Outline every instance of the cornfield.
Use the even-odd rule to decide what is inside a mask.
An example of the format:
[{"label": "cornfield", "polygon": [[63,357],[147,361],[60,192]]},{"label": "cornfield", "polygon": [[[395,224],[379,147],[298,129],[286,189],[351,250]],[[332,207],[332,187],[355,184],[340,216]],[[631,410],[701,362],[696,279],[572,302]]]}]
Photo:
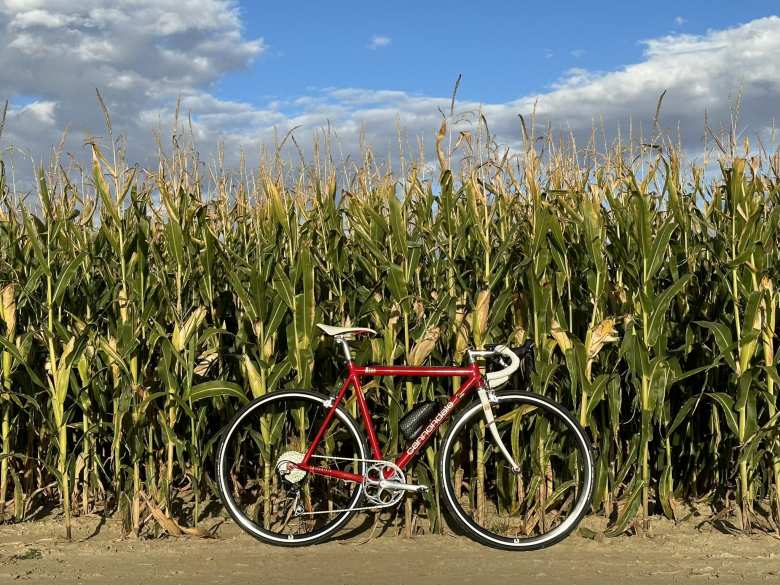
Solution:
[{"label": "cornfield", "polygon": [[[525,136],[524,147],[514,154],[499,149],[485,132],[462,133],[448,145],[446,122],[436,136],[436,165],[406,158],[381,164],[367,151],[362,161],[336,163],[327,143],[314,151],[313,161],[292,163],[277,151],[263,154],[257,167],[230,171],[219,160],[205,165],[183,135],[177,133],[170,148],[160,145],[158,168],[142,170],[126,163],[122,141],[112,136],[109,120],[107,139],[89,143],[93,161],[88,172],[56,160],[37,169],[37,185],[25,196],[10,186],[8,166],[0,166],[0,319],[2,442],[0,513],[5,521],[24,521],[56,509],[69,537],[72,515],[116,513],[130,533],[198,527],[218,506],[212,470],[218,431],[245,401],[281,388],[335,389],[342,368],[334,346],[316,332],[316,322],[370,326],[380,335],[356,344],[355,359],[364,363],[459,364],[467,347],[532,339],[536,345],[532,390],[564,403],[590,433],[598,459],[593,511],[608,518],[607,535],[646,530],[654,514],[681,521],[698,504],[739,530],[778,530],[780,511],[780,428],[776,341],[780,270],[780,153],[755,152],[730,135],[718,141],[718,171],[687,163],[672,141],[580,148],[569,138]],[[366,387],[388,458],[404,447],[397,421],[417,402],[451,394],[451,384],[428,378],[413,382],[384,379]],[[408,532],[446,528],[435,489],[409,500],[393,519]],[[410,470],[416,482],[433,484],[437,444],[433,443]]]}]

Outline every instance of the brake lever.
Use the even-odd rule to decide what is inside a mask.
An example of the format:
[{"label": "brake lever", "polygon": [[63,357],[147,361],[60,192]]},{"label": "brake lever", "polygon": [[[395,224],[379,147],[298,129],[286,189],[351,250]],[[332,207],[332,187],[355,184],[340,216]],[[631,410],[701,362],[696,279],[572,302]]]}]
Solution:
[{"label": "brake lever", "polygon": [[[507,357],[500,353],[496,353],[485,357],[486,361],[491,361],[496,363],[500,366],[504,368],[508,367],[512,363]],[[491,344],[491,346],[486,345],[485,347],[487,351],[493,351],[496,346],[495,344]]]}]

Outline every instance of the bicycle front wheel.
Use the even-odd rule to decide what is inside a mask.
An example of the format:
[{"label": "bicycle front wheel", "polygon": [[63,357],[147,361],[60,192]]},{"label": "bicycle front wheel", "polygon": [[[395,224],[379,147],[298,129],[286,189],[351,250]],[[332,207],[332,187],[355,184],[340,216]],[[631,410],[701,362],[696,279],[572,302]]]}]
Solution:
[{"label": "bicycle front wheel", "polygon": [[593,488],[593,464],[588,437],[565,408],[544,397],[526,392],[510,390],[496,393],[497,401],[491,404],[495,417],[499,436],[519,467],[517,471],[511,468],[486,424],[482,406],[478,401],[468,406],[452,424],[440,451],[439,476],[445,501],[454,521],[477,541],[493,547],[512,550],[530,550],[546,547],[560,541],[574,530],[588,509]]},{"label": "bicycle front wheel", "polygon": [[[292,546],[312,544],[333,535],[345,525],[363,496],[362,485],[322,475],[312,475],[295,468],[294,463],[300,463],[330,408],[328,397],[309,391],[277,391],[259,398],[242,409],[226,427],[217,452],[217,475],[219,490],[224,504],[232,517],[246,532],[269,544]],[[310,462],[315,466],[364,475],[368,450],[354,420],[339,407]]]}]

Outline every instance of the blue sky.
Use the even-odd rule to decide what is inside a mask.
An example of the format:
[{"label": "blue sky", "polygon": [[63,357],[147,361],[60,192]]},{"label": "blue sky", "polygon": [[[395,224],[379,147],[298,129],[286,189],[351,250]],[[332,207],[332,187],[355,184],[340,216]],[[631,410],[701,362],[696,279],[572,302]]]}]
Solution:
[{"label": "blue sky", "polygon": [[[466,100],[500,102],[545,90],[571,67],[605,72],[642,59],[642,40],[673,34],[704,34],[709,29],[722,29],[778,12],[779,1],[755,0],[745,2],[696,0],[640,2],[620,1],[493,2],[489,3],[424,1],[404,2],[241,2],[240,9],[247,37],[262,37],[269,48],[248,70],[231,73],[217,83],[216,94],[226,99],[237,99],[259,104],[274,98],[288,99],[309,93],[312,87],[356,87],[379,90],[395,89],[421,95],[448,95],[458,74],[464,74],[459,96]],[[389,38],[389,45],[369,49],[373,36]]]},{"label": "blue sky", "polygon": [[421,145],[425,164],[433,160],[432,143],[458,74],[464,75],[450,132],[474,132],[483,114],[497,143],[517,152],[522,140],[518,118],[535,112],[538,127],[571,134],[584,147],[594,127],[604,132],[603,145],[632,130],[636,139],[650,131],[658,97],[664,92],[661,127],[680,140],[694,159],[713,146],[704,142],[704,116],[715,130],[727,127],[735,104],[740,103],[739,134],[760,138],[767,149],[777,149],[780,113],[780,1],[733,2],[493,2],[241,2],[223,0],[0,0],[0,98],[11,103],[0,147],[23,166],[49,159],[64,133],[66,154],[83,161],[88,140],[106,138],[104,119],[94,91],[99,90],[109,109],[115,133],[126,137],[130,162],[150,163],[156,154],[156,136],[169,137],[177,107],[191,122],[195,143],[206,160],[224,143],[227,160],[234,163],[243,152],[252,160],[290,131],[307,155],[325,131],[340,155],[358,158],[365,144],[381,158],[396,152],[398,127],[407,153]]}]

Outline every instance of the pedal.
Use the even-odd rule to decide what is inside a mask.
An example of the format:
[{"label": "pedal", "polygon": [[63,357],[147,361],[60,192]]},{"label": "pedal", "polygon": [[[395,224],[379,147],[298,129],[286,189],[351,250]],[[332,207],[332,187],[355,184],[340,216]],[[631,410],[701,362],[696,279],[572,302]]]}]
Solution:
[{"label": "pedal", "polygon": [[389,480],[381,480],[379,483],[380,488],[417,493],[426,491],[430,488],[427,485],[402,483]]}]

